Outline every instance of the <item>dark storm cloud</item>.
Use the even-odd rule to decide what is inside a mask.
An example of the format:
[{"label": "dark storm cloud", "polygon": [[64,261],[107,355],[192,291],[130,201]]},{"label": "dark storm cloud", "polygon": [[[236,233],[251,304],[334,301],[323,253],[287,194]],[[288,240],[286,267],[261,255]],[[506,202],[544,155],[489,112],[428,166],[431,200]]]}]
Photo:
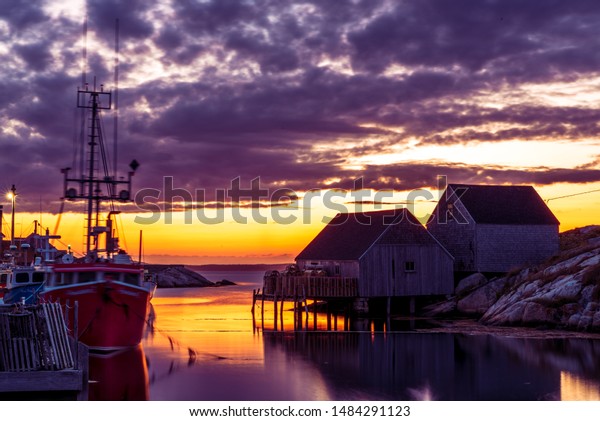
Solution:
[{"label": "dark storm cloud", "polygon": [[[482,1],[478,0],[372,1],[186,0],[156,2],[89,0],[87,4],[89,35],[88,80],[112,86],[115,19],[119,18],[121,39],[120,142],[121,173],[133,157],[142,163],[134,184],[140,187],[160,187],[164,176],[173,176],[178,187],[211,189],[224,188],[238,175],[246,184],[258,176],[270,188],[284,185],[299,190],[325,187],[324,180],[341,179],[332,187],[350,188],[354,179],[363,177],[368,187],[408,189],[434,185],[437,174],[447,174],[453,182],[552,184],[562,182],[582,183],[599,181],[597,158],[591,157],[588,165],[576,168],[541,168],[523,169],[415,162],[407,164],[368,165],[359,170],[347,165],[352,158],[400,150],[410,142],[417,145],[492,142],[510,140],[577,141],[598,140],[598,106],[556,105],[530,97],[523,86],[533,83],[570,82],[597,76],[600,65],[600,6],[596,1]],[[0,70],[5,76],[0,83],[0,188],[16,180],[46,200],[60,196],[58,168],[72,165],[72,144],[81,126],[74,122],[75,88],[81,84],[81,18],[48,16],[39,2],[4,2],[0,12]],[[104,133],[112,135],[112,115],[104,116]],[[485,99],[497,94],[493,107]]]},{"label": "dark storm cloud", "polygon": [[119,32],[124,37],[136,39],[141,39],[146,38],[152,35],[154,31],[154,26],[152,22],[148,21],[145,13],[153,8],[153,2],[141,0],[127,0],[126,2],[119,0],[87,0],[87,9],[90,28],[100,33],[104,32],[111,35],[114,33],[115,24],[115,20],[119,18]]},{"label": "dark storm cloud", "polygon": [[265,15],[266,10],[261,10],[260,5],[253,5],[254,2],[250,2],[235,0],[225,0],[201,2],[193,0],[181,0],[173,3],[176,14],[177,21],[181,24],[181,29],[186,32],[194,34],[204,34],[211,35],[218,33],[222,30],[228,30],[246,22],[251,22]]},{"label": "dark storm cloud", "polygon": [[19,0],[4,0],[0,8],[0,19],[9,22],[12,32],[22,31],[33,25],[46,21],[49,18],[42,12],[43,0],[34,0],[26,2],[23,2]]},{"label": "dark storm cloud", "polygon": [[[351,32],[347,37],[354,48],[353,59],[356,65],[375,72],[381,71],[388,65],[394,63],[442,67],[459,66],[470,72],[482,70],[497,60],[534,58],[535,60],[546,59],[538,63],[539,68],[550,64],[560,66],[559,71],[589,69],[590,58],[597,61],[598,53],[587,49],[598,42],[590,37],[597,32],[597,23],[600,12],[594,0],[566,2],[558,0],[540,2],[512,0],[499,1],[459,0],[450,2],[442,0],[427,0],[418,2],[397,2],[393,10],[374,19],[363,28]],[[490,69],[492,73],[508,74],[505,69]],[[507,63],[513,69],[520,67],[520,62]],[[568,60],[572,55],[577,61]]]},{"label": "dark storm cloud", "polygon": [[36,43],[38,44],[33,44],[17,46],[15,49],[17,53],[26,62],[29,68],[35,71],[44,71],[48,65],[51,60],[51,56],[47,49],[49,44],[41,43]]}]

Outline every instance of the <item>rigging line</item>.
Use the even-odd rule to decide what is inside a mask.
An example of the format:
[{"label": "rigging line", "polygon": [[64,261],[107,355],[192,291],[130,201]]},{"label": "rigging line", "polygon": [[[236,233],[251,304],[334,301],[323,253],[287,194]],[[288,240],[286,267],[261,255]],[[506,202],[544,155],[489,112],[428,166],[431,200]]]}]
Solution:
[{"label": "rigging line", "polygon": [[65,199],[61,200],[61,204],[59,210],[57,220],[54,228],[53,235],[57,235],[57,234],[60,224],[62,218],[63,210],[64,212]]},{"label": "rigging line", "polygon": [[4,213],[2,216],[2,222],[0,225],[0,234],[6,230],[6,232],[10,232],[10,226],[8,222],[4,217]]},{"label": "rigging line", "polygon": [[[71,245],[71,252],[74,254],[82,256],[82,258],[86,254],[81,251],[74,249]],[[67,248],[69,248],[69,245],[61,240],[62,239],[55,239],[53,240],[59,243],[63,246]]]},{"label": "rigging line", "polygon": [[102,162],[106,184],[110,198],[110,207],[111,211],[115,210],[114,202],[112,198],[115,196],[115,186],[110,180],[110,171],[108,167],[108,159],[107,157],[104,139],[104,134],[103,121],[100,117],[98,114],[98,133],[99,147],[101,152]]},{"label": "rigging line", "polygon": [[101,117],[100,113],[98,113],[97,117],[98,125],[97,123],[98,136],[98,140],[102,159],[102,163],[105,177],[109,177],[110,171],[108,165],[108,161],[105,144],[104,139],[104,121]]},{"label": "rigging line", "polygon": [[78,110],[74,108],[73,113],[73,126],[72,131],[73,153],[72,168],[76,169],[77,165],[77,158],[79,151],[79,140],[77,127],[78,125],[78,120],[77,116],[78,114]]},{"label": "rigging line", "polygon": [[118,97],[119,89],[119,53],[120,49],[119,40],[119,20],[117,17],[115,24],[115,46],[114,69],[114,102],[113,117],[114,121],[113,130],[113,166],[114,176],[116,180],[117,174],[118,152],[117,144],[118,146],[118,128],[119,106]]},{"label": "rigging line", "polygon": [[547,203],[552,200],[556,200],[566,198],[582,195],[598,192],[600,192],[600,189],[596,189],[588,191],[582,192],[567,195],[555,197],[547,199],[544,201]]},{"label": "rigging line", "polygon": [[[88,18],[87,11],[86,9],[82,31],[83,42],[82,61],[82,88],[84,87],[87,81],[87,45],[88,23]],[[86,8],[87,10],[87,5]]]},{"label": "rigging line", "polygon": [[[79,140],[80,144],[79,151],[79,177],[77,178],[83,179],[84,175],[85,165],[85,154],[86,150],[85,145],[85,138],[86,138],[85,134],[86,130],[85,131],[87,119],[87,111],[85,108],[81,108],[80,117],[81,120],[80,125],[80,131]],[[84,182],[80,182],[80,188],[83,192]]]},{"label": "rigging line", "polygon": [[[87,82],[87,49],[88,27],[88,23],[87,4],[86,7],[84,21],[82,31],[83,44],[82,53],[82,85],[81,89],[85,89]],[[79,175],[81,179],[84,175],[85,149],[85,136],[86,112],[85,108],[81,108],[81,123],[80,142],[81,146],[80,151],[80,173]],[[83,189],[83,183],[81,183],[80,188]]]},{"label": "rigging line", "polygon": [[[117,225],[117,232],[119,236],[119,224],[122,228],[123,224],[121,214],[121,213],[118,214],[119,222]],[[127,239],[123,232],[123,241],[125,246],[125,250],[129,250],[128,249]]]}]

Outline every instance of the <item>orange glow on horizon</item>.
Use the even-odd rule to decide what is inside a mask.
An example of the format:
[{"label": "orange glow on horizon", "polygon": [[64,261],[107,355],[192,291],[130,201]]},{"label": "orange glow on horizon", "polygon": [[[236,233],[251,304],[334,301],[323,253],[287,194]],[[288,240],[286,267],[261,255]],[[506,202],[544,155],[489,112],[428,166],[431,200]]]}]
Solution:
[{"label": "orange glow on horizon", "polygon": [[[260,208],[261,215],[267,218],[265,223],[254,222],[248,209],[240,210],[240,215],[248,218],[246,223],[236,222],[228,209],[222,223],[208,224],[198,220],[195,214],[176,212],[169,215],[163,214],[158,222],[147,225],[136,223],[136,216],[148,216],[124,213],[118,216],[120,244],[136,259],[138,255],[139,233],[143,231],[143,249],[144,260],[149,263],[214,264],[289,263],[318,233],[326,224],[327,220],[337,214],[337,209],[328,209],[320,200],[310,200],[308,208],[298,207],[279,211],[279,217],[296,217],[290,224],[280,223],[273,219],[270,208]],[[600,191],[586,194],[578,194],[600,189],[600,183],[564,184],[536,187],[537,191],[544,200],[552,199],[546,203],[561,222],[560,232],[588,225],[600,224],[597,211],[600,207]],[[63,237],[54,244],[59,248],[65,249],[70,244],[77,255],[83,251],[83,217],[80,213],[63,213],[58,233]],[[16,236],[27,236],[33,229],[33,220],[37,220],[53,234],[58,215],[29,213],[17,213]],[[416,202],[412,211],[424,223],[434,208],[436,200]],[[384,200],[390,204],[380,206],[379,209],[393,207],[393,203],[402,204],[407,192],[393,192],[394,197]],[[350,200],[342,198],[336,203],[345,205],[351,212],[353,205]],[[373,204],[360,208],[365,211],[377,209]],[[6,236],[10,229],[5,222],[3,230]],[[430,191],[434,198],[438,197],[437,191]]]}]

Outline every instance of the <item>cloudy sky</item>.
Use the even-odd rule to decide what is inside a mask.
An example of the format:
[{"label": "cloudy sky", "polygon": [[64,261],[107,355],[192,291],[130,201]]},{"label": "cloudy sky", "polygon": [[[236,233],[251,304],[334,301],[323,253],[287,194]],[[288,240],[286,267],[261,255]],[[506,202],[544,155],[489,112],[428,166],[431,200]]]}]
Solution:
[{"label": "cloudy sky", "polygon": [[[0,1],[0,190],[17,184],[24,207],[34,211],[41,206],[55,213],[61,193],[61,167],[72,166],[73,146],[79,131],[75,109],[75,91],[82,82],[83,22],[88,15],[86,79],[113,89],[115,20],[119,18],[119,135],[121,174],[133,157],[142,164],[136,176],[136,187],[160,188],[164,176],[172,176],[176,187],[211,190],[227,188],[237,176],[247,187],[258,176],[266,189],[286,187],[299,191],[326,188],[350,188],[354,179],[362,177],[367,188],[403,191],[418,188],[435,188],[437,175],[446,175],[450,182],[500,184],[534,184],[545,199],[600,189],[600,4],[596,1],[371,0],[299,1],[265,0],[140,0]],[[565,227],[591,222],[600,194],[580,195],[572,208],[559,200],[550,203]],[[112,115],[104,115],[105,133],[112,142]]]}]

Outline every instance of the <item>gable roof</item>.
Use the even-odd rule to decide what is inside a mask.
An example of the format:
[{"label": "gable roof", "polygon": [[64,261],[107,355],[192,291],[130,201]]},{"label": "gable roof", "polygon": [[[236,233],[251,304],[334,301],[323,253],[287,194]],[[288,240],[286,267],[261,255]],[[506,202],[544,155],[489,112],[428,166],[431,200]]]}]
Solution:
[{"label": "gable roof", "polygon": [[476,223],[489,224],[522,225],[559,225],[559,221],[536,191],[532,186],[479,185],[457,184],[449,184],[447,189],[456,192],[456,194],[444,193],[438,206],[446,203],[448,199],[454,199],[458,197]]},{"label": "gable roof", "polygon": [[390,210],[349,214],[339,214],[331,220],[329,224],[300,252],[296,259],[313,260],[357,260],[392,226],[405,222],[412,228],[404,230],[406,234],[394,235],[393,240],[396,244],[401,243],[428,242],[435,241],[428,233],[425,228],[408,210],[403,208]]}]

